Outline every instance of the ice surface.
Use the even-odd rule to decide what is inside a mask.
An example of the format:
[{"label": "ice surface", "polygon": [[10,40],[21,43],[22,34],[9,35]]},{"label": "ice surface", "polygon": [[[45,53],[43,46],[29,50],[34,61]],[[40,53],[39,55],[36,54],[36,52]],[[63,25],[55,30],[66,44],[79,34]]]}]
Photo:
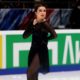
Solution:
[{"label": "ice surface", "polygon": [[[80,80],[80,71],[73,71],[69,72],[55,72],[49,73],[45,75],[44,75],[40,73],[39,72],[38,80]],[[26,78],[26,74],[18,74],[14,75],[0,75],[0,80],[28,80]]]}]

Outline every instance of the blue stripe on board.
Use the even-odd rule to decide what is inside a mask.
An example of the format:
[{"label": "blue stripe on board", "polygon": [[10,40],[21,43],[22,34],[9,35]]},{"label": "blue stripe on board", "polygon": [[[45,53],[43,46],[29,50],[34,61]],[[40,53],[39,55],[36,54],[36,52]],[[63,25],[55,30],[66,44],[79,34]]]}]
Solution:
[{"label": "blue stripe on board", "polygon": [[[74,65],[69,65],[57,66],[51,66],[50,68],[50,72],[54,72],[65,71],[73,71],[80,70],[80,65],[78,64]],[[6,75],[11,74],[25,74],[27,70],[27,68],[14,68],[10,69],[2,69],[4,70],[0,69],[0,75],[5,75],[8,74]]]}]

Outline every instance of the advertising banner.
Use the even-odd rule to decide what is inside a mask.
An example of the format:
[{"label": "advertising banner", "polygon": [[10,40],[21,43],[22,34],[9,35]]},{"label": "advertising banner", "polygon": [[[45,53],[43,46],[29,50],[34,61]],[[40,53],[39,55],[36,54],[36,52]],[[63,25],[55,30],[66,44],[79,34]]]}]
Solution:
[{"label": "advertising banner", "polygon": [[[52,72],[57,71],[55,72],[60,71],[67,71],[80,70],[80,30],[56,30],[56,31],[58,35],[56,39],[49,40],[47,47],[48,46],[49,55],[50,71]],[[22,73],[21,74],[26,72],[27,68],[28,59],[28,55],[30,48],[32,39],[32,35],[28,38],[27,39],[23,39],[22,34],[23,34],[23,30],[21,31],[0,31],[0,75],[9,74],[18,74]]]}]

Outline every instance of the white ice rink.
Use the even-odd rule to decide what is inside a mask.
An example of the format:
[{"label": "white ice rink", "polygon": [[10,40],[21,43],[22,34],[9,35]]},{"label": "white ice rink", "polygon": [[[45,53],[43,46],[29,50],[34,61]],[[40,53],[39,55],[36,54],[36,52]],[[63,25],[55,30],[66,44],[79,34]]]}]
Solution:
[{"label": "white ice rink", "polygon": [[[61,72],[49,73],[45,75],[44,75],[40,73],[39,72],[39,76],[38,79],[41,80],[80,80],[80,71],[73,71],[69,72]],[[28,80],[26,78],[26,74],[20,74],[22,75],[18,74],[16,75],[5,75],[1,76],[0,74],[0,80]]]}]

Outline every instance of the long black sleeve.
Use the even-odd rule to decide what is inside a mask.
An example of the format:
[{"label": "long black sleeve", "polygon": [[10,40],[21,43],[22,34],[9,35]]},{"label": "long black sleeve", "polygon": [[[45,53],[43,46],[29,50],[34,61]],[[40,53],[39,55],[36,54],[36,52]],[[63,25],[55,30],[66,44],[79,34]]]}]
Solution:
[{"label": "long black sleeve", "polygon": [[50,31],[50,36],[48,37],[48,41],[49,40],[53,39],[57,37],[57,35],[53,27],[52,27],[46,22],[44,22],[46,28],[49,33]]},{"label": "long black sleeve", "polygon": [[31,35],[32,31],[31,25],[32,26],[31,22],[29,22],[29,23],[26,27],[26,29],[23,34],[23,38],[27,38]]}]

